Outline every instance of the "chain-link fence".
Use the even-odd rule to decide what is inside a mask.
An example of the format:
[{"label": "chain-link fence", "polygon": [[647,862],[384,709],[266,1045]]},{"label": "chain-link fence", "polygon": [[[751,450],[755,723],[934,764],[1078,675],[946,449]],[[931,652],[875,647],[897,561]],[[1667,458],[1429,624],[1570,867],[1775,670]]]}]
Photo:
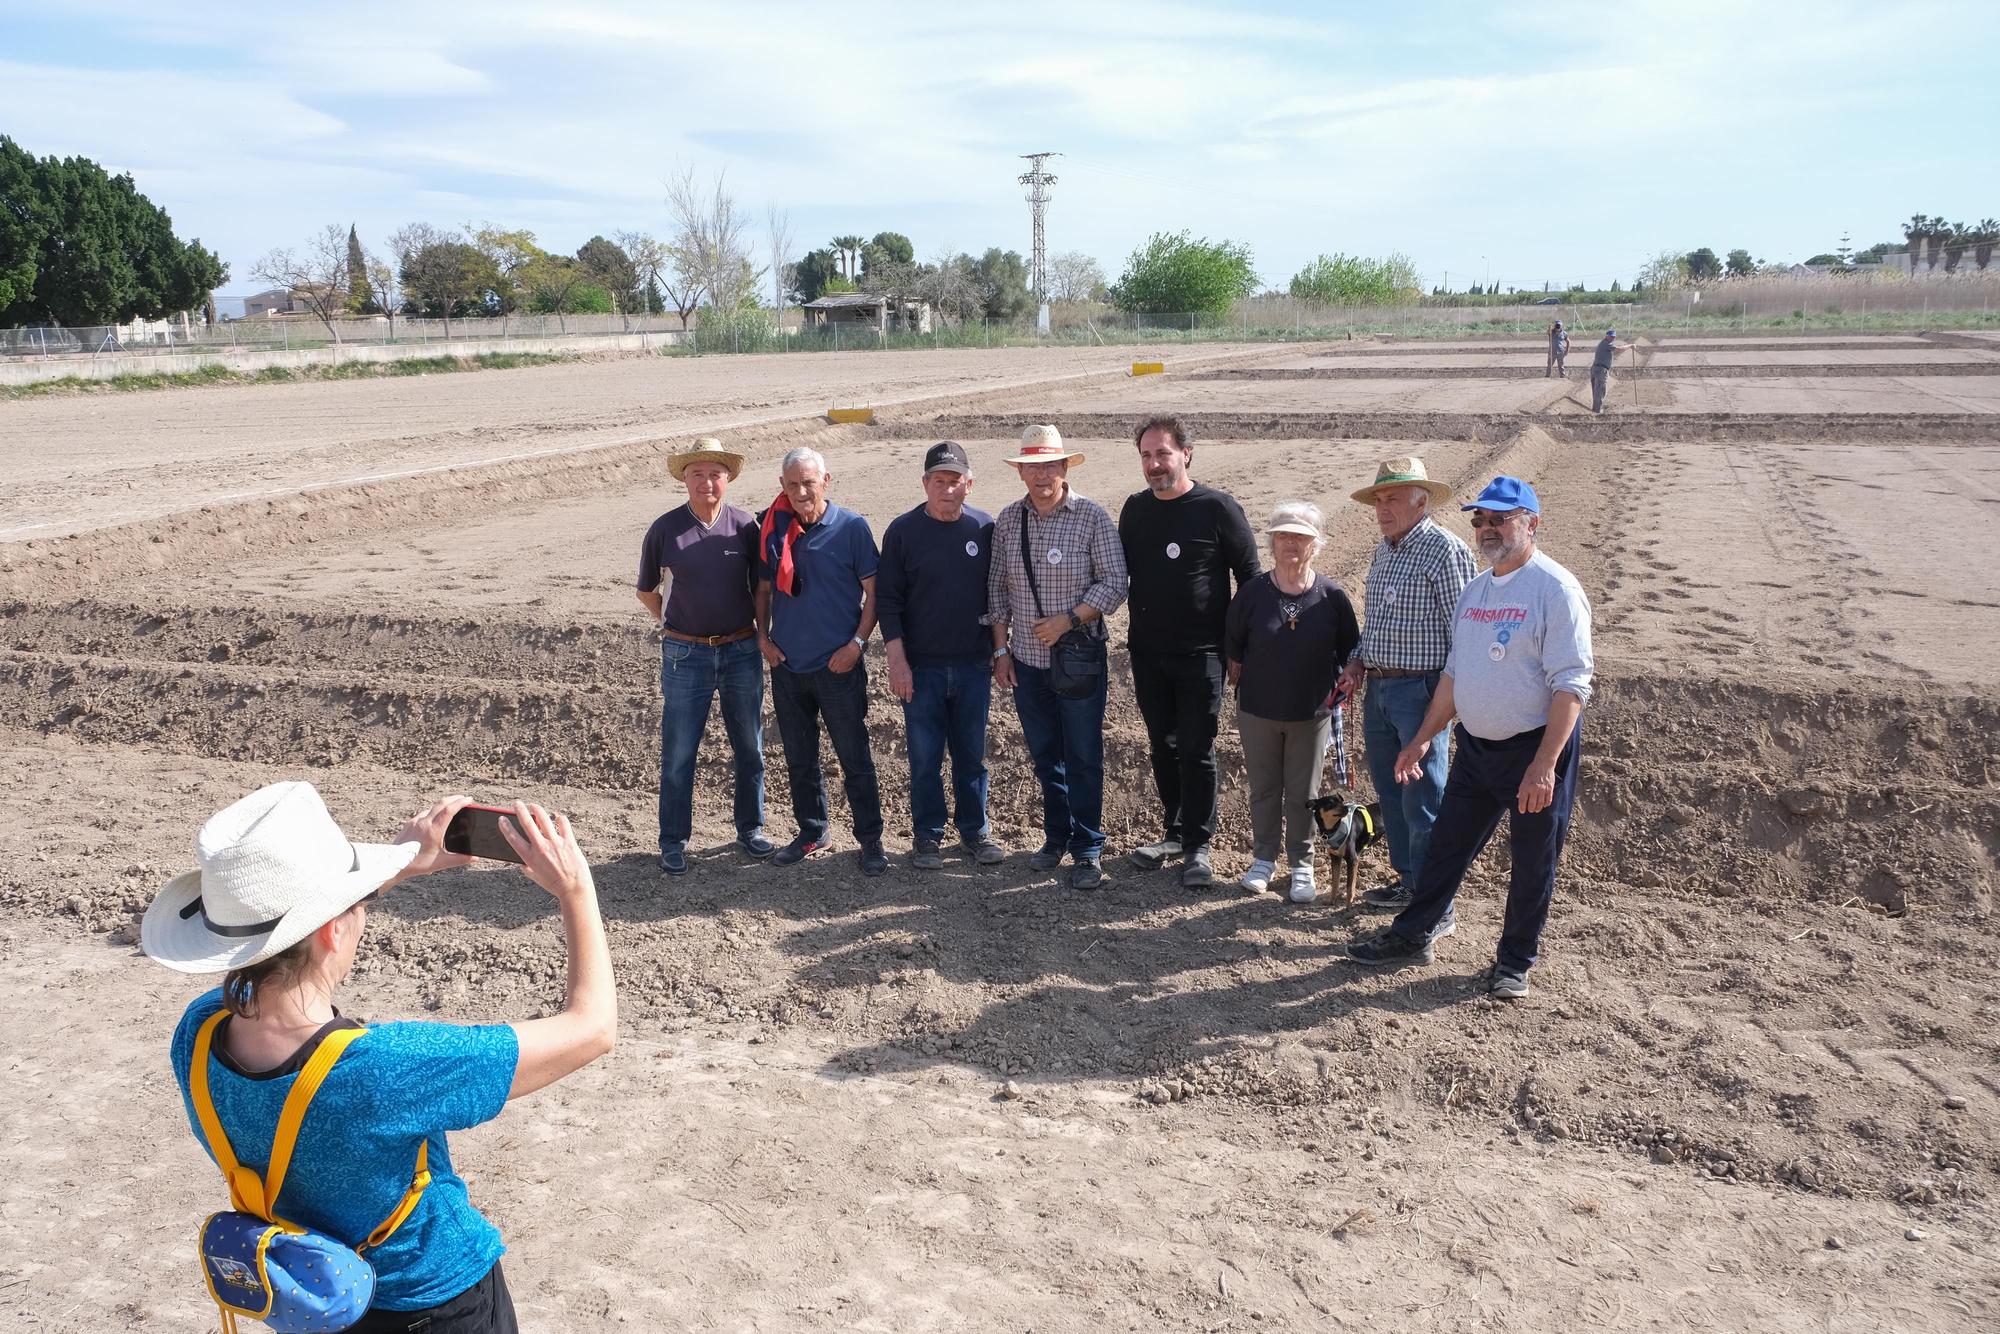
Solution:
[{"label": "chain-link fence", "polygon": [[331,329],[319,320],[296,317],[240,319],[207,326],[196,322],[156,321],[120,326],[0,328],[0,357],[72,357],[178,351],[267,351],[341,346],[420,345],[448,341],[520,338],[595,337],[642,333],[673,341],[682,335],[682,321],[675,315],[513,315],[453,320],[373,317],[335,320]]}]

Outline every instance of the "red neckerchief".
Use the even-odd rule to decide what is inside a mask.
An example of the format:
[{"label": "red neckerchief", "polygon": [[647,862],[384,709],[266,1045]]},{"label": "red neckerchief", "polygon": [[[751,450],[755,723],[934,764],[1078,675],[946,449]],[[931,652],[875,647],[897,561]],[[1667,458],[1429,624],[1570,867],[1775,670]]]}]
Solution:
[{"label": "red neckerchief", "polygon": [[781,539],[775,587],[790,596],[795,594],[797,579],[791,546],[802,528],[788,495],[781,493],[765,513],[760,532],[760,552],[768,559],[770,548],[770,540],[777,515],[782,512],[790,518]]}]

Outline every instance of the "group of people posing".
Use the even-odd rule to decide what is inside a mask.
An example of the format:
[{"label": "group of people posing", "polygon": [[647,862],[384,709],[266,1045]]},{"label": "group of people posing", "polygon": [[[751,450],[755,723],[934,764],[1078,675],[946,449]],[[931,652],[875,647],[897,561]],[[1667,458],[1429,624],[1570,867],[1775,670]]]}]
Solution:
[{"label": "group of people posing", "polygon": [[[1489,571],[1480,576],[1470,548],[1430,516],[1453,496],[1416,458],[1389,459],[1352,499],[1373,509],[1382,536],[1366,579],[1364,622],[1339,584],[1314,570],[1325,519],[1307,499],[1278,503],[1264,524],[1270,567],[1237,500],[1193,478],[1194,446],[1175,417],[1142,420],[1132,436],[1144,485],[1113,516],[1071,483],[1084,458],[1050,425],[1030,426],[1009,458],[1025,492],[994,516],[972,506],[973,462],[956,441],[931,445],[921,462],[923,501],[889,523],[878,546],[865,518],[833,501],[827,460],[805,447],[780,461],[781,493],[760,516],[727,502],[745,461],[709,437],[668,460],[689,500],[656,520],[643,539],[636,593],[659,627],[664,701],[659,805],[660,869],[688,873],[697,751],[717,698],[733,757],[736,848],[785,867],[832,850],[821,733],[838,759],[863,875],[888,871],[881,797],[867,723],[870,643],[879,627],[891,693],[902,703],[910,773],[911,867],[941,869],[950,850],[982,866],[1006,859],[988,818],[987,733],[994,687],[1010,691],[1042,795],[1042,840],[1027,861],[1087,892],[1102,886],[1106,618],[1126,605],[1133,692],[1147,730],[1161,837],[1125,855],[1142,872],[1173,865],[1191,890],[1215,883],[1216,741],[1226,695],[1232,694],[1248,779],[1253,858],[1239,885],[1315,900],[1313,802],[1348,699],[1361,696],[1365,752],[1382,805],[1394,882],[1369,889],[1363,905],[1399,913],[1391,925],[1350,947],[1364,964],[1429,960],[1433,942],[1456,929],[1450,903],[1468,866],[1510,810],[1515,882],[1490,988],[1503,998],[1525,994],[1574,798],[1577,739],[1592,672],[1588,600],[1571,574],[1535,548],[1541,502],[1527,482],[1499,477],[1467,509]],[[767,669],[797,833],[781,847],[765,835],[761,717]],[[1456,718],[1460,771],[1455,781],[1445,732]]]},{"label": "group of people posing", "polygon": [[[831,838],[819,747],[822,728],[838,755],[864,874],[886,872],[882,808],[867,727],[869,642],[880,627],[891,691],[903,704],[911,780],[912,866],[939,869],[949,828],[962,855],[983,866],[1006,859],[987,818],[986,741],[992,688],[1010,690],[1043,795],[1042,841],[1029,863],[1089,891],[1102,885],[1106,617],[1128,603],[1131,668],[1162,812],[1161,838],[1126,855],[1140,869],[1176,864],[1182,885],[1211,885],[1217,801],[1215,741],[1225,693],[1233,691],[1248,780],[1254,849],[1242,886],[1315,898],[1311,810],[1344,701],[1361,692],[1365,751],[1382,807],[1394,880],[1361,896],[1394,920],[1346,946],[1365,965],[1423,964],[1454,927],[1453,900],[1468,867],[1506,816],[1512,857],[1502,931],[1486,988],[1502,1000],[1526,995],[1576,794],[1581,713],[1591,691],[1590,607],[1574,577],[1536,549],[1542,503],[1527,482],[1499,476],[1468,506],[1480,558],[1431,516],[1453,496],[1416,458],[1389,459],[1352,499],[1371,508],[1380,531],[1359,620],[1345,590],[1314,570],[1324,516],[1306,499],[1277,504],[1266,523],[1269,569],[1236,500],[1191,478],[1195,448],[1175,418],[1151,417],[1133,435],[1146,487],[1126,499],[1117,522],[1069,480],[1083,460],[1051,425],[1030,427],[1009,463],[1026,492],[992,517],[968,504],[974,467],[960,444],[940,441],[922,458],[923,501],[890,523],[878,548],[865,518],[832,502],[827,461],[807,448],[783,456],[781,495],[758,517],[726,502],[744,459],[707,438],[669,460],[689,497],[646,533],[637,587],[662,640],[660,868],[687,874],[696,755],[716,698],[733,755],[736,844],[746,856],[791,865],[827,852]],[[416,811],[388,845],[352,842],[307,782],[280,782],[251,793],[208,820],[195,843],[197,867],[166,884],[147,912],[140,937],[147,955],[179,971],[223,977],[184,1009],[170,1049],[189,1124],[222,1170],[235,1213],[322,1235],[362,1253],[373,1276],[365,1294],[293,1282],[289,1299],[365,1303],[356,1331],[513,1331],[499,1230],[472,1206],[445,1140],[608,1052],[617,1028],[616,986],[590,866],[565,818],[522,803],[498,826],[526,875],[557,901],[569,954],[565,1003],[555,1014],[514,1024],[358,1023],[334,1002],[357,957],[370,902],[404,881],[468,862],[445,848],[447,828],[469,799],[450,796]],[[779,849],[765,835],[761,718],[767,672],[789,773],[796,836]],[[259,1314],[265,1262],[235,1262],[203,1227],[203,1270],[224,1312]]]}]

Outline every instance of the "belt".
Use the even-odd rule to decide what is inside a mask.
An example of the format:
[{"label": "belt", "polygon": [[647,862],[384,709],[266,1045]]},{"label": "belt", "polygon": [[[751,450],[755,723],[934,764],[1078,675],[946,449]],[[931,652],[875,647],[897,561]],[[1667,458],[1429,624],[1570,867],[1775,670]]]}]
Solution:
[{"label": "belt", "polygon": [[710,647],[717,647],[741,641],[750,637],[755,633],[754,627],[747,627],[735,632],[720,635],[698,636],[685,634],[662,626],[659,632],[663,638]]},{"label": "belt", "polygon": [[1384,678],[1406,678],[1427,676],[1435,673],[1429,670],[1410,670],[1370,666],[1365,669],[1367,677]]}]

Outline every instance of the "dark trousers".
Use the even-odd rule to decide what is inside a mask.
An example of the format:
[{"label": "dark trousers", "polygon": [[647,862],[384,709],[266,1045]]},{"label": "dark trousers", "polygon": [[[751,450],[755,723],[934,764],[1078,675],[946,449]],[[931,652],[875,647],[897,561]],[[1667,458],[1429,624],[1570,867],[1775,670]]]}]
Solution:
[{"label": "dark trousers", "polygon": [[1151,764],[1163,811],[1165,835],[1189,850],[1210,844],[1214,833],[1217,792],[1215,746],[1225,678],[1222,654],[1206,652],[1180,655],[1133,655],[1131,662],[1136,699],[1149,736]]},{"label": "dark trousers", "polygon": [[1608,388],[1608,369],[1601,367],[1593,367],[1590,377],[1592,396],[1592,409],[1594,413],[1602,411]]},{"label": "dark trousers", "polygon": [[1044,798],[1044,845],[1057,850],[1065,848],[1077,859],[1100,857],[1105,840],[1102,830],[1103,764],[1103,720],[1107,697],[1103,681],[1089,699],[1066,699],[1054,693],[1049,670],[1017,661],[1014,700]]},{"label": "dark trousers", "polygon": [[992,679],[991,666],[984,660],[969,664],[912,667],[913,698],[903,705],[907,728],[913,839],[940,842],[948,816],[942,768],[947,751],[951,761],[953,806],[951,815],[963,841],[988,834],[987,807],[988,773],[985,757]]},{"label": "dark trousers", "polygon": [[348,1327],[348,1334],[517,1334],[518,1328],[513,1304],[498,1260],[485,1276],[471,1287],[435,1307],[406,1311],[371,1309],[356,1323]]},{"label": "dark trousers", "polygon": [[862,661],[846,674],[825,669],[800,674],[781,664],[771,669],[773,703],[787,765],[793,810],[801,837],[823,842],[828,828],[828,812],[820,750],[820,722],[822,718],[838,761],[857,839],[864,843],[879,841],[883,830],[878,783],[867,731],[867,670]]},{"label": "dark trousers", "polygon": [[1518,808],[1518,788],[1543,739],[1541,728],[1499,741],[1480,740],[1459,727],[1449,776],[1411,903],[1394,919],[1393,930],[1407,938],[1425,938],[1450,912],[1466,871],[1491,838],[1503,816],[1508,819],[1511,877],[1497,959],[1500,966],[1524,973],[1537,960],[1539,939],[1550,910],[1558,860],[1567,836],[1575,798],[1580,742],[1580,722],[1557,758],[1552,804],[1537,813],[1523,814]]}]

